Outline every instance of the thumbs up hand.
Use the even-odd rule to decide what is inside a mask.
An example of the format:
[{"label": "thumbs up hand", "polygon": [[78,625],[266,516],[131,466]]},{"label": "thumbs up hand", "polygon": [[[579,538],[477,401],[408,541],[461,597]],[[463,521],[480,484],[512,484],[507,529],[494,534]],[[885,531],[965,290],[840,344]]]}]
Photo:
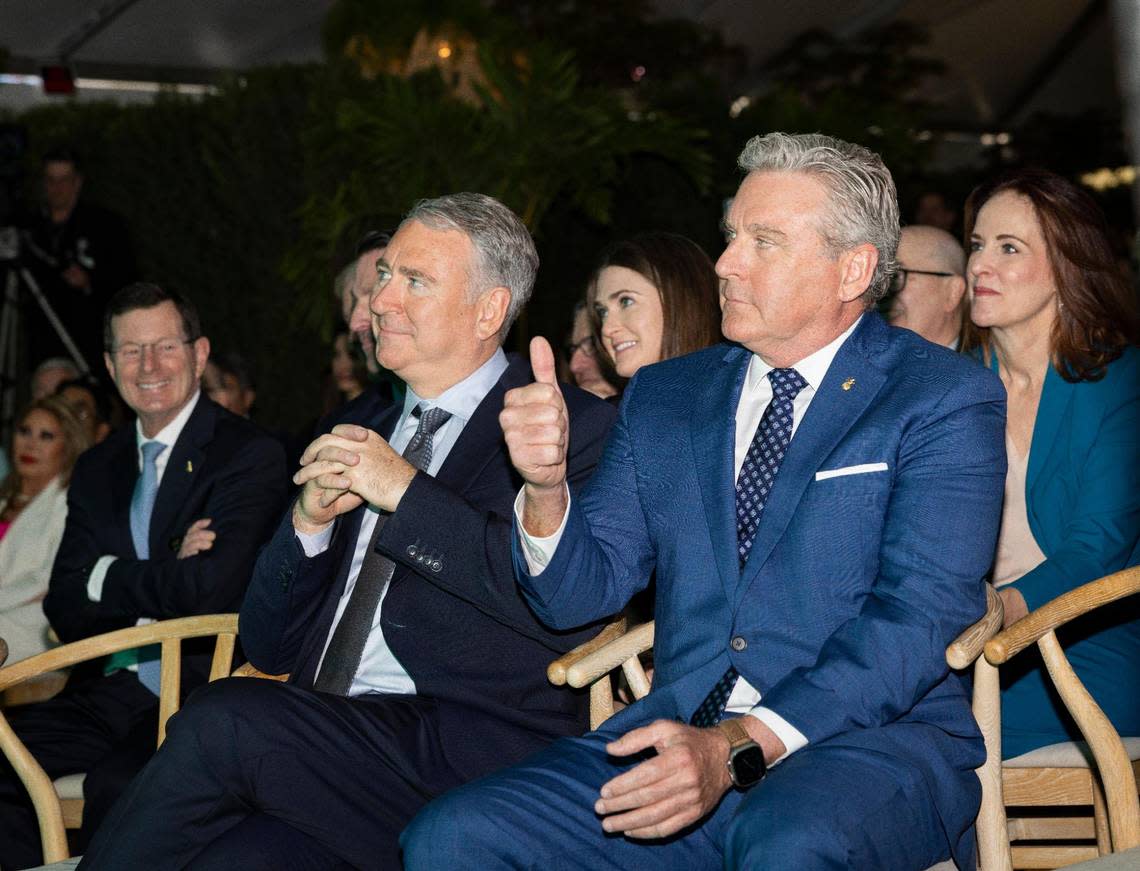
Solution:
[{"label": "thumbs up hand", "polygon": [[545,338],[535,336],[530,345],[532,368],[536,379],[534,383],[507,392],[500,420],[512,462],[525,481],[523,524],[530,535],[545,536],[557,530],[567,506],[566,485],[566,462],[569,424],[565,403],[556,379],[553,351]]}]

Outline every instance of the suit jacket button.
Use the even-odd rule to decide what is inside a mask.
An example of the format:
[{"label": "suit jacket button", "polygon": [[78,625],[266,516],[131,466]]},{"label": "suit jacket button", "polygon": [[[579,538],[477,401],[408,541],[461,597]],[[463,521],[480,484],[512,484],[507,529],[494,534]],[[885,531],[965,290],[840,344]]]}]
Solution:
[{"label": "suit jacket button", "polygon": [[414,545],[409,545],[406,550],[406,552],[409,556],[413,558],[417,558],[419,552],[417,547]]},{"label": "suit jacket button", "polygon": [[430,567],[434,572],[438,573],[442,568],[442,562],[437,559],[431,563]]},{"label": "suit jacket button", "polygon": [[733,650],[737,652],[742,652],[747,648],[748,644],[744,637],[739,635],[733,637],[730,642],[730,645]]}]

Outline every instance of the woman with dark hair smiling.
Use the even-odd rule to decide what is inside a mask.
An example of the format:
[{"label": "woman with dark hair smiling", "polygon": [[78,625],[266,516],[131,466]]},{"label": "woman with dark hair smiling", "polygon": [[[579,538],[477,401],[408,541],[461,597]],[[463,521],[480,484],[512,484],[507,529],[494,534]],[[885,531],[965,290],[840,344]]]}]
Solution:
[{"label": "woman with dark hair smiling", "polygon": [[[975,188],[966,205],[972,321],[977,328],[975,353],[1001,377],[1009,396],[1006,435],[1008,462],[1004,509],[992,579],[1004,602],[1007,625],[1072,588],[1140,561],[1140,320],[1135,293],[1118,271],[1104,216],[1089,194],[1072,182],[1046,171],[1021,169]],[[1140,735],[1140,621],[1126,603],[1096,625],[1081,624],[1062,642],[1077,673],[1122,735]],[[1030,658],[1023,667],[1003,673],[1003,755],[1010,758],[1047,745],[1079,739],[1079,733],[1053,700],[1042,662]]]},{"label": "woman with dark hair smiling", "polygon": [[675,233],[644,233],[610,247],[604,254],[589,283],[586,296],[593,313],[595,339],[608,356],[620,378],[630,379],[641,366],[700,350],[721,340],[718,278],[706,253],[692,241]]}]

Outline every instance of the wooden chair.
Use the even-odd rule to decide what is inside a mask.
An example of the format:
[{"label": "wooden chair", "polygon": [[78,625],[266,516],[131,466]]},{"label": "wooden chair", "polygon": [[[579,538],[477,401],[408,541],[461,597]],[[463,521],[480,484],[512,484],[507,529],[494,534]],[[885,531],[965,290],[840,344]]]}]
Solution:
[{"label": "wooden chair", "polygon": [[[157,744],[161,745],[165,737],[167,720],[180,708],[181,643],[184,639],[217,636],[209,677],[211,681],[230,674],[239,619],[236,614],[219,614],[174,619],[115,631],[64,645],[0,669],[0,693],[41,675],[120,651],[157,643],[161,644],[161,679]],[[82,789],[83,775],[69,775],[53,782],[13,731],[4,714],[0,710],[0,748],[28,790],[37,814],[45,863],[59,862],[69,856],[65,828],[76,828],[81,824],[83,808]],[[0,666],[7,657],[7,646],[3,645]]]},{"label": "wooden chair", "polygon": [[[1140,591],[1140,568],[1133,568],[1087,584],[1047,604],[1002,632],[1003,610],[999,595],[987,586],[987,613],[946,648],[947,663],[956,670],[974,666],[974,712],[986,742],[987,760],[978,771],[983,795],[977,828],[980,871],[1054,868],[1140,845],[1136,788],[1140,778],[1140,763],[1129,760],[1123,743],[1077,679],[1057,643],[1054,629],[1099,606]],[[1069,751],[1071,765],[1053,767],[1001,765],[999,666],[1035,641],[1041,649],[1052,678],[1090,745],[1101,776],[1095,775],[1079,753]],[[650,690],[638,656],[653,646],[654,625],[651,621],[625,633],[614,623],[596,638],[556,660],[547,671],[552,683],[591,688],[591,728],[596,728],[614,713],[611,673],[620,666],[636,699]],[[1007,819],[1006,806],[1056,806],[1079,805],[1092,808],[1092,816]],[[1013,844],[1025,840],[1082,839],[1097,840],[1097,846]]]},{"label": "wooden chair", "polygon": [[[983,869],[1039,869],[1060,867],[1140,846],[1140,738],[1121,738],[1073,671],[1054,633],[1058,628],[1095,609],[1140,592],[1140,567],[1134,567],[1086,584],[1056,598],[985,642],[984,657],[975,661],[974,711],[986,738],[988,761],[979,772],[983,785],[983,806],[978,821],[979,852]],[[1051,680],[1085,739],[1084,744],[1064,744],[1043,748],[996,766],[1001,757],[999,667],[1033,643],[1037,645]],[[1015,816],[1018,808],[1074,808],[1074,813],[1063,816]],[[1042,843],[1093,840],[1095,844]]]},{"label": "wooden chair", "polygon": [[575,648],[550,664],[547,670],[548,681],[557,686],[569,685],[575,688],[590,687],[590,729],[596,729],[615,712],[615,689],[610,679],[610,673],[620,666],[635,700],[642,698],[649,693],[650,683],[638,655],[649,650],[653,644],[654,625],[652,621],[638,626],[628,632],[626,618],[619,618],[608,625],[594,638]]}]

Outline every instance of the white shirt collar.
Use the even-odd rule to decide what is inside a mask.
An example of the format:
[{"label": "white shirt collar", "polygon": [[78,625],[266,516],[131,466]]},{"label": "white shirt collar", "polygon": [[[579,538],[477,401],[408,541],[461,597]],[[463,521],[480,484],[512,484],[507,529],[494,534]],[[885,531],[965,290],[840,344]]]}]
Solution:
[{"label": "white shirt collar", "polygon": [[[862,314],[858,319],[830,343],[797,362],[792,366],[814,391],[818,390],[831,364],[839,349],[854,331],[863,318]],[[748,377],[748,388],[750,392],[758,389],[773,367],[769,365],[754,353],[750,362]]]},{"label": "white shirt collar", "polygon": [[[451,413],[452,417],[468,421],[484,398],[508,367],[508,359],[500,346],[485,363],[461,381],[453,385],[433,400],[426,400],[430,406],[441,408]],[[413,409],[420,403],[426,401],[409,386],[406,391],[403,412],[403,419],[407,419]]]},{"label": "white shirt collar", "polygon": [[179,437],[201,396],[201,392],[198,388],[191,398],[178,413],[174,419],[156,434],[153,438],[149,438],[144,435],[140,421],[136,420],[136,444],[139,450],[144,443],[150,441],[160,441],[168,447],[173,445]]}]

